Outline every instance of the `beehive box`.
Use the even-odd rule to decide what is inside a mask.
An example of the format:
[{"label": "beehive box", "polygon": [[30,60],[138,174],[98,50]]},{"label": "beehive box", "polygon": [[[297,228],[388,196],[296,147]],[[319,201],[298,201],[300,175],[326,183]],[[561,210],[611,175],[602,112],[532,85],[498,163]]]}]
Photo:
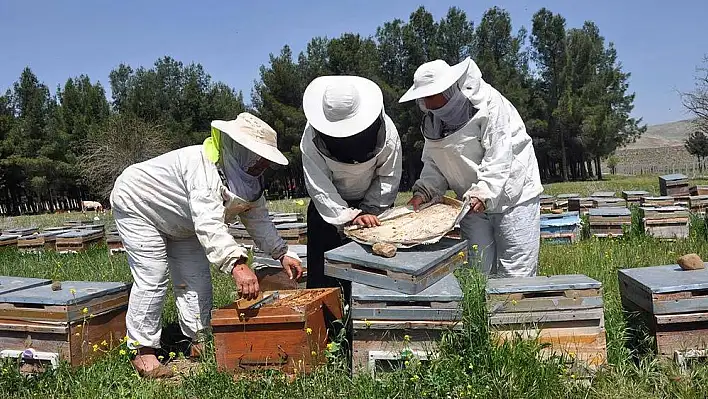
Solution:
[{"label": "beehive box", "polygon": [[622,197],[627,201],[628,205],[641,205],[641,198],[649,196],[649,192],[645,191],[637,190],[628,190],[622,192]]},{"label": "beehive box", "polygon": [[468,247],[467,241],[444,238],[437,243],[428,245],[420,245],[410,249],[399,249],[394,257],[386,258],[373,254],[371,247],[352,242],[325,253],[325,274],[329,276],[363,284],[374,287],[388,289],[407,294],[417,294],[429,287],[467,261]]},{"label": "beehive box", "polygon": [[708,269],[684,271],[677,265],[658,266],[619,270],[618,274],[621,299],[625,310],[638,317],[631,319],[640,324],[630,326],[632,330],[647,330],[654,339],[654,349],[661,357],[674,357],[676,353],[692,349],[703,350],[708,349],[708,287]]},{"label": "beehive box", "polygon": [[668,207],[660,207],[654,208],[640,207],[640,214],[643,220],[645,232],[649,235],[662,239],[671,239],[684,238],[688,237],[689,233],[690,214],[687,208],[674,206]]},{"label": "beehive box", "polygon": [[89,229],[84,230],[75,230],[62,233],[56,236],[56,250],[61,253],[74,253],[86,250],[91,245],[103,239],[104,235],[104,231]]},{"label": "beehive box", "polygon": [[306,245],[290,245],[289,250],[295,252],[302,261],[303,273],[302,278],[295,280],[289,279],[280,262],[273,259],[264,253],[256,249],[253,255],[252,267],[258,279],[261,291],[287,290],[302,289],[306,287],[307,275],[307,249]]},{"label": "beehive box", "polygon": [[568,198],[568,211],[575,212],[579,212],[581,216],[587,214],[588,211],[594,207],[593,198],[583,198],[577,197],[579,198]]},{"label": "beehive box", "polygon": [[[220,370],[235,373],[258,369],[275,369],[290,374],[310,371],[317,365],[326,362],[325,349],[329,341],[327,329],[331,327],[331,323],[342,318],[341,290],[337,288],[279,291],[280,298],[257,309],[239,309],[239,301],[224,308],[212,310],[212,324],[217,365]],[[272,293],[267,291],[262,294],[266,296]]]},{"label": "beehive box", "polygon": [[555,197],[550,195],[545,195],[545,194],[540,196],[540,203],[541,213],[548,213],[555,209]]},{"label": "beehive box", "polygon": [[565,194],[560,194],[556,196],[555,207],[557,209],[559,209],[563,211],[568,211],[568,200],[572,198],[576,198],[580,197],[580,195],[575,193],[569,193]]},{"label": "beehive box", "polygon": [[56,240],[58,235],[63,233],[65,231],[44,231],[44,232],[36,234],[19,237],[17,243],[18,250],[24,252],[34,252],[48,250],[54,250],[56,247]]},{"label": "beehive box", "polygon": [[437,356],[436,342],[445,329],[462,328],[461,318],[463,293],[457,280],[454,275],[450,274],[417,295],[409,295],[389,290],[375,288],[352,282],[352,316],[353,320],[352,368],[355,373],[368,372],[374,374],[379,369],[391,369],[401,365],[407,359],[402,353],[417,357],[421,362]]},{"label": "beehive box", "polygon": [[17,243],[17,239],[19,238],[19,235],[0,235],[0,248],[5,247],[16,247]]},{"label": "beehive box", "polygon": [[541,239],[549,243],[567,244],[576,242],[580,238],[581,220],[578,212],[567,212],[560,214],[549,214],[541,215],[540,223],[541,235]]},{"label": "beehive box", "polygon": [[44,284],[29,286],[3,293],[0,289],[0,347],[4,352],[1,356],[10,357],[20,357],[26,361],[42,359],[49,360],[54,363],[61,358],[73,366],[88,364],[122,342],[126,332],[125,321],[130,285],[114,282],[96,282],[66,281],[61,283],[61,290],[53,291],[49,280],[45,280]]},{"label": "beehive box", "polygon": [[611,208],[603,208],[591,209],[589,212],[589,219],[590,233],[595,237],[618,236],[622,236],[624,229],[632,225],[631,210],[624,208]]},{"label": "beehive box", "polygon": [[690,196],[688,202],[689,207],[692,212],[701,213],[705,213],[706,208],[708,208],[708,195],[698,195],[694,196]]},{"label": "beehive box", "polygon": [[66,227],[76,227],[86,225],[90,225],[94,223],[94,221],[89,219],[90,220],[69,220],[64,222],[63,225]]},{"label": "beehive box", "polygon": [[690,195],[683,195],[679,196],[675,196],[673,197],[674,201],[674,206],[679,206],[687,208],[691,207],[690,206]]},{"label": "beehive box", "polygon": [[117,231],[109,231],[106,235],[106,242],[108,249],[110,255],[113,255],[117,253],[125,252],[125,248],[121,238]]},{"label": "beehive box", "polygon": [[612,197],[592,197],[593,208],[598,208],[621,207],[627,207],[627,203],[624,199],[620,198]]},{"label": "beehive box", "polygon": [[660,195],[665,196],[674,196],[689,195],[689,188],[688,177],[682,174],[668,174],[670,175],[659,176]]},{"label": "beehive box", "polygon": [[691,186],[689,189],[689,194],[692,196],[697,196],[708,195],[708,186],[702,185],[704,186],[700,186],[696,185],[698,186]]},{"label": "beehive box", "polygon": [[275,225],[279,235],[289,244],[306,244],[307,240],[307,224],[305,223],[295,222],[297,223],[283,223]]},{"label": "beehive box", "polygon": [[547,277],[543,276],[519,278],[488,279],[486,290],[486,299],[491,331],[495,338],[504,341],[517,337],[526,338],[538,338],[540,343],[550,345],[541,351],[544,356],[552,354],[565,355],[570,359],[592,368],[605,364],[607,359],[602,292],[601,283],[584,275],[559,275]]},{"label": "beehive box", "polygon": [[640,202],[642,207],[655,207],[674,206],[674,198],[670,196],[649,196],[645,197],[642,197]]}]

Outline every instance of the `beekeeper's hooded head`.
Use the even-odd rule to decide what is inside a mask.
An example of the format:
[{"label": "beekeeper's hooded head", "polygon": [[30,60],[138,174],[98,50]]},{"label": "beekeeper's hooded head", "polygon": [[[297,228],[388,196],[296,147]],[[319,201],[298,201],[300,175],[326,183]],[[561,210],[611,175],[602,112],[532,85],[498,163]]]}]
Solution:
[{"label": "beekeeper's hooded head", "polygon": [[277,133],[265,122],[250,113],[242,113],[234,120],[227,121],[215,120],[211,122],[212,131],[204,146],[207,157],[213,162],[218,163],[223,169],[230,191],[242,198],[251,201],[258,199],[262,193],[263,188],[262,174],[271,164],[288,165],[288,159],[277,149]]},{"label": "beekeeper's hooded head", "polygon": [[308,85],[303,96],[303,109],[308,122],[325,145],[332,156],[341,162],[350,163],[364,162],[372,157],[381,132],[385,131],[383,97],[382,92],[377,84],[366,78],[355,76],[323,76],[315,79]]},{"label": "beekeeper's hooded head", "polygon": [[482,78],[481,72],[473,60],[467,58],[458,64],[451,66],[444,61],[439,59],[422,64],[414,73],[413,85],[409,89],[400,99],[399,103],[415,100],[423,112],[430,113],[437,119],[449,126],[459,127],[471,119],[470,106],[478,108],[481,103],[489,97],[489,86]]}]

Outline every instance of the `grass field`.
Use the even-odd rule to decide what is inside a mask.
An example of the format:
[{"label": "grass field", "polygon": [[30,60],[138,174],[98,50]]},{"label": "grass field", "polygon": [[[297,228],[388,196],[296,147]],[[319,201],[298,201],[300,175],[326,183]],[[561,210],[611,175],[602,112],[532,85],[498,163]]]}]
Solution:
[{"label": "grass field", "polygon": [[[627,349],[626,340],[632,325],[627,323],[621,309],[617,281],[617,269],[673,263],[680,254],[694,252],[708,259],[708,244],[703,223],[695,223],[690,239],[673,243],[660,242],[637,234],[611,241],[587,240],[571,246],[542,245],[540,274],[582,273],[603,282],[609,359],[609,366],[588,379],[575,374],[558,359],[542,361],[537,358],[538,347],[532,341],[497,346],[489,339],[483,298],[484,280],[473,270],[459,270],[458,274],[465,291],[465,331],[446,335],[441,341],[442,357],[426,365],[412,364],[405,370],[384,375],[376,380],[367,376],[352,378],[337,359],[313,374],[290,382],[276,373],[269,373],[236,382],[228,375],[217,372],[213,358],[209,355],[202,363],[200,370],[177,381],[157,382],[140,379],[132,369],[127,356],[117,349],[93,366],[72,370],[66,367],[31,378],[21,377],[10,363],[0,364],[0,397],[135,398],[386,398],[579,398],[708,398],[708,366],[698,364],[683,373],[671,363]],[[130,281],[131,277],[124,255],[109,257],[104,247],[97,247],[84,254],[66,255],[47,253],[40,255],[22,255],[11,249],[0,251],[0,275],[29,276],[68,280]],[[555,184],[547,187],[547,193],[577,192],[584,195],[597,190],[643,189],[658,193],[657,177],[639,177],[596,182]],[[63,219],[78,218],[72,215],[22,217],[0,220],[0,228],[35,225],[47,226],[60,224]],[[233,285],[227,276],[213,272],[216,307],[229,303]],[[288,200],[271,204],[274,211],[305,211],[307,202]],[[164,312],[164,324],[172,327],[177,317],[171,296]],[[399,202],[406,201],[406,194],[400,194]]]}]

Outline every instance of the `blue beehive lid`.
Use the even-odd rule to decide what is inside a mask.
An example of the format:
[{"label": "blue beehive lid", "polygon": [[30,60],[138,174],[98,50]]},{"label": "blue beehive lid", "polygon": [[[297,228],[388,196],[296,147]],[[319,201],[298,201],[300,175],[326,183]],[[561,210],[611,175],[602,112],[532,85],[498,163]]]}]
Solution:
[{"label": "blue beehive lid", "polygon": [[0,276],[0,295],[5,294],[16,291],[34,287],[51,283],[51,280],[46,279],[34,278],[21,277],[9,276]]},{"label": "blue beehive lid", "polygon": [[[12,292],[0,295],[0,303],[36,304],[53,305],[70,305],[87,301],[96,298],[124,291],[128,291],[131,285],[120,282],[97,282],[75,281],[66,281],[61,283],[62,289],[58,291],[53,291],[50,284],[42,285],[27,289]],[[75,289],[75,294],[71,291]]]},{"label": "blue beehive lid", "polygon": [[708,268],[696,270],[684,270],[676,263],[671,265],[667,265],[625,269],[621,269],[618,273],[627,277],[635,281],[649,293],[666,293],[695,290],[703,290],[708,289]]},{"label": "blue beehive lid", "polygon": [[557,217],[541,218],[540,222],[541,228],[548,227],[577,225],[581,223],[581,220],[577,212],[568,212],[567,214],[553,215]]},{"label": "blue beehive lid", "polygon": [[391,290],[378,288],[354,282],[352,282],[352,287],[351,296],[353,300],[362,301],[413,302],[433,301],[442,302],[454,302],[463,300],[463,293],[456,277],[452,274],[449,274],[440,280],[424,290],[417,294],[406,294]]},{"label": "blue beehive lid", "polygon": [[576,274],[574,275],[560,275],[546,276],[524,277],[518,277],[491,279],[487,280],[486,292],[489,294],[503,294],[548,291],[556,291],[576,289],[599,289],[602,285],[600,282],[582,274]]},{"label": "blue beehive lid", "polygon": [[325,260],[354,264],[380,270],[399,272],[416,276],[423,274],[445,260],[466,249],[468,245],[467,241],[444,238],[435,244],[421,245],[408,249],[399,249],[394,257],[390,258],[381,257],[372,253],[371,246],[365,246],[354,242],[350,242],[338,248],[325,252]]}]

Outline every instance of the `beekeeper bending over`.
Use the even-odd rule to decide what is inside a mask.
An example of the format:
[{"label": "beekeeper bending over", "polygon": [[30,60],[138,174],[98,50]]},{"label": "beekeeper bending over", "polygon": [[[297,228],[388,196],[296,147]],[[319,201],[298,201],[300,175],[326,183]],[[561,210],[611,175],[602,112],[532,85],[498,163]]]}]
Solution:
[{"label": "beekeeper bending over", "polygon": [[365,78],[353,76],[324,76],[314,79],[306,88],[303,98],[303,106],[307,122],[300,144],[306,187],[311,200],[307,213],[308,235],[307,251],[308,257],[307,288],[341,287],[346,300],[350,297],[351,286],[349,282],[324,276],[324,252],[338,247],[346,243],[341,228],[350,223],[365,226],[380,225],[377,216],[392,206],[397,194],[402,172],[402,160],[400,140],[396,127],[384,111],[382,93],[377,84]]},{"label": "beekeeper bending over", "polygon": [[421,129],[425,139],[422,158],[424,165],[420,178],[413,186],[414,196],[409,203],[414,208],[451,188],[459,198],[471,201],[471,212],[459,223],[464,236],[471,244],[471,255],[476,248],[482,272],[492,276],[535,276],[537,269],[540,235],[540,211],[539,196],[543,190],[531,137],[527,134],[524,123],[514,106],[500,93],[483,80],[478,66],[469,58],[452,67],[440,59],[423,64],[415,72],[413,85],[398,102],[416,100],[424,115]]},{"label": "beekeeper bending over", "polygon": [[296,254],[292,253],[270,220],[264,199],[262,174],[271,162],[285,166],[288,160],[277,150],[276,132],[263,121],[248,113],[242,113],[234,121],[212,121],[212,135],[201,145],[186,147],[128,167],[116,181],[110,198],[118,231],[124,243],[134,283],[131,290],[126,318],[128,346],[138,352],[132,363],[142,376],[161,377],[171,375],[170,368],[160,365],[154,350],[160,347],[161,319],[169,275],[172,279],[181,331],[198,345],[203,335],[199,333],[209,327],[212,298],[210,263],[232,276],[243,297],[254,298],[259,292],[258,280],[247,264],[247,249],[235,241],[228,231],[228,223],[239,217],[258,247],[280,261],[289,276],[301,276],[301,263]]}]

